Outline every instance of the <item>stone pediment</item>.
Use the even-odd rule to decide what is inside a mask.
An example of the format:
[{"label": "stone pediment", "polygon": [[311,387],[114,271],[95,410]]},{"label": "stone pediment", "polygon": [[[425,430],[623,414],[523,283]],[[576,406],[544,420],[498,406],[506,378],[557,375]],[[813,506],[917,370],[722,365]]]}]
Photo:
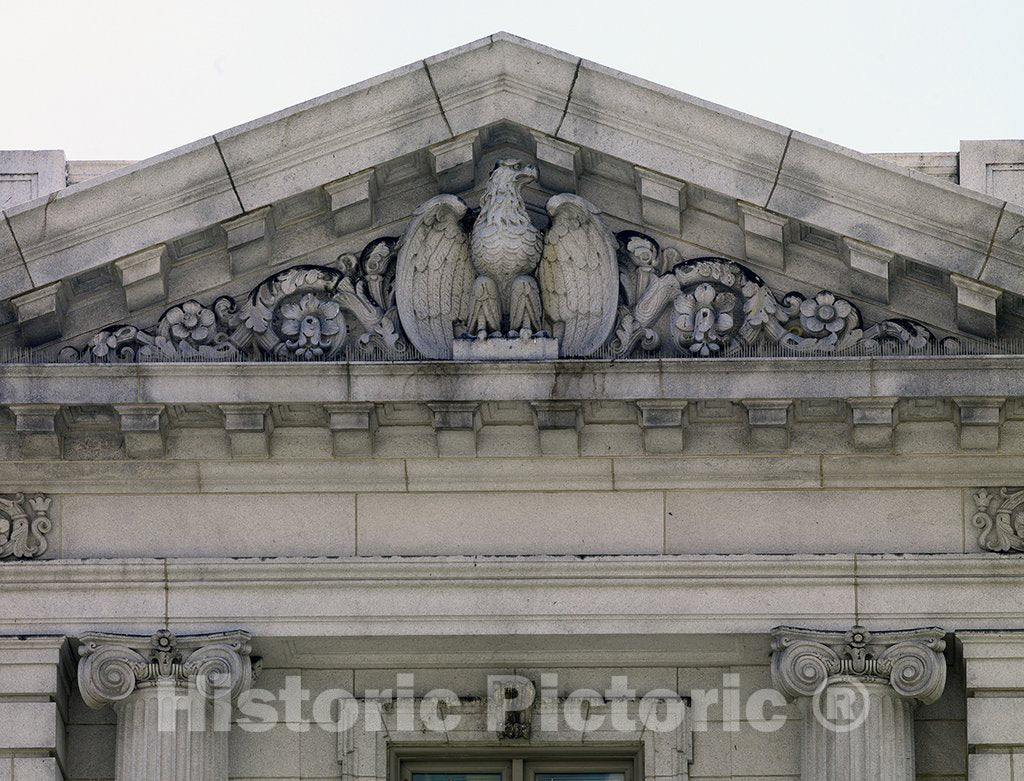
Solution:
[{"label": "stone pediment", "polygon": [[[602,358],[785,354],[985,351],[972,337],[1016,337],[1024,328],[1017,296],[1024,293],[1024,248],[1014,227],[1024,222],[1009,205],[500,33],[458,49],[7,211],[0,229],[0,296],[5,302],[0,341],[11,355],[31,347],[31,359],[106,362],[117,360],[384,359],[542,357]],[[440,195],[456,196],[442,212],[460,242],[472,243],[495,165],[508,158],[536,171],[517,187],[532,243],[526,267],[504,280],[481,273],[482,250],[457,261],[448,247],[426,303],[415,304],[419,271],[402,280],[402,246],[412,247],[417,212]],[[593,227],[572,252],[573,231],[557,250],[558,217]],[[485,304],[480,278],[494,281],[496,310]],[[404,268],[418,266],[409,251]]]}]

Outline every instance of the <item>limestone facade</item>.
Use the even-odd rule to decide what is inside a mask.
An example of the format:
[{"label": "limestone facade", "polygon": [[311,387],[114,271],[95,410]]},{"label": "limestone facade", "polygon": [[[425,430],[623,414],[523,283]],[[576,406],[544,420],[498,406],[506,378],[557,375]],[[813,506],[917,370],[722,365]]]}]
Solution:
[{"label": "limestone facade", "polygon": [[[192,780],[569,781],[854,779],[1012,781],[1024,778],[1023,480],[1024,213],[1013,145],[965,141],[958,159],[884,160],[837,147],[502,33],[146,161],[45,183],[40,173],[0,222],[0,705],[5,715],[0,780]],[[31,173],[31,160],[0,156],[0,168]]]}]

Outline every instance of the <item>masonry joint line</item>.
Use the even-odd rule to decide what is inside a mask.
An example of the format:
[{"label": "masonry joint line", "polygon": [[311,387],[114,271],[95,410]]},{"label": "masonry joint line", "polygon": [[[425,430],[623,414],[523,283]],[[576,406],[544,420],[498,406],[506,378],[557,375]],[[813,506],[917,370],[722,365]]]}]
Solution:
[{"label": "masonry joint line", "polygon": [[564,108],[558,124],[554,133],[554,137],[558,137],[567,115],[579,74],[582,62],[582,58],[578,58],[568,92]]},{"label": "masonry joint line", "polygon": [[444,109],[439,93],[426,60],[422,60],[422,64],[442,118],[448,130],[450,137],[454,138],[455,134]]},{"label": "masonry joint line", "polygon": [[767,210],[778,184],[780,178],[783,165],[788,152],[792,136],[794,131],[790,129],[786,139],[783,151],[779,161],[777,169],[771,189],[763,207]]},{"label": "masonry joint line", "polygon": [[233,176],[227,163],[218,139],[214,136],[212,136],[216,148],[226,172],[230,184],[243,215],[248,213],[243,203],[234,181]]}]

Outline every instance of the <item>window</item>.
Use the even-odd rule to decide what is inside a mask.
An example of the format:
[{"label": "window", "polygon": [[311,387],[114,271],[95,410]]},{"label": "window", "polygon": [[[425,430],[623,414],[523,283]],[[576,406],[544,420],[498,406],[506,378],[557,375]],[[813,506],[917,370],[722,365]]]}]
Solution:
[{"label": "window", "polygon": [[392,767],[398,772],[393,777],[401,781],[635,781],[643,779],[639,746],[636,750],[620,749],[611,751],[606,747],[594,746],[587,749],[573,748],[516,749],[496,747],[461,751],[450,746],[394,753]]}]

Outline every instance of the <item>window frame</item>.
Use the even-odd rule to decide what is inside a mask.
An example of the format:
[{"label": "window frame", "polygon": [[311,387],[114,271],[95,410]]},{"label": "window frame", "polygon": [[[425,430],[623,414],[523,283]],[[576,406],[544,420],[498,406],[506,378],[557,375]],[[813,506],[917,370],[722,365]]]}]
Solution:
[{"label": "window frame", "polygon": [[392,744],[389,748],[388,777],[391,781],[411,781],[414,773],[460,772],[500,774],[501,781],[536,781],[536,775],[544,773],[622,773],[625,781],[644,781],[643,744],[630,743],[608,744],[533,746],[527,745],[519,746],[485,745],[463,746],[449,744],[434,746]]}]

